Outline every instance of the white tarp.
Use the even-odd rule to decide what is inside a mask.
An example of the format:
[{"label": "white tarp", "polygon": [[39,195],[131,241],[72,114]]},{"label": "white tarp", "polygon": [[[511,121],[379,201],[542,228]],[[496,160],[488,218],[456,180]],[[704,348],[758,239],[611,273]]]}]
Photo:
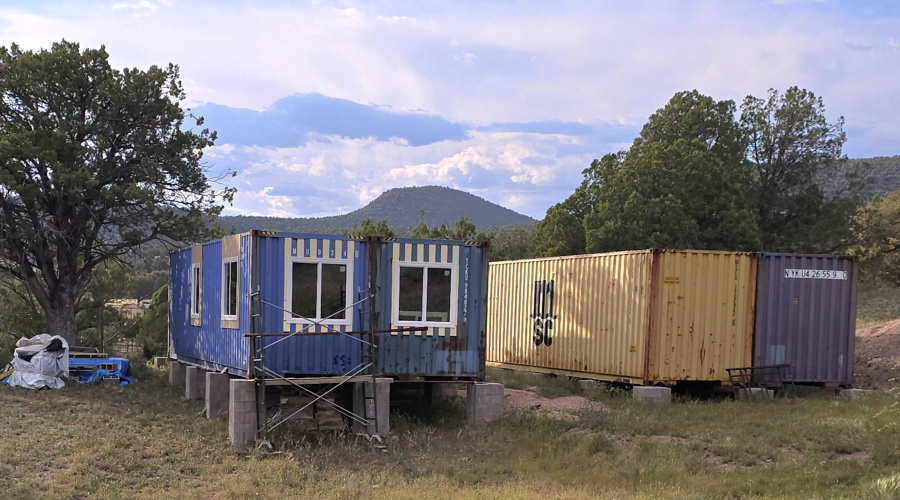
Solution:
[{"label": "white tarp", "polygon": [[6,381],[8,385],[34,389],[46,388],[59,389],[65,385],[62,377],[68,376],[69,364],[69,351],[67,342],[61,337],[41,334],[30,339],[22,338],[17,342],[13,360],[10,364],[14,371]]}]

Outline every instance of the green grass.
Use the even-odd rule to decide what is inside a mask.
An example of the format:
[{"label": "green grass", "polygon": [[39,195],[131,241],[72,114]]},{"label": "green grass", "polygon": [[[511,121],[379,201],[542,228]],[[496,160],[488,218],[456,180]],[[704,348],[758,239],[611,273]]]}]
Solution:
[{"label": "green grass", "polygon": [[[457,498],[644,498],[701,499],[764,498],[896,498],[900,482],[900,394],[895,391],[852,401],[819,396],[758,402],[681,399],[668,407],[636,404],[626,393],[591,387],[588,396],[603,402],[605,410],[581,412],[578,420],[557,420],[519,409],[484,427],[465,427],[463,401],[444,401],[439,411],[423,417],[392,416],[393,432],[383,451],[350,434],[307,435],[288,428],[280,429],[274,454],[234,452],[227,443],[227,424],[204,419],[201,402],[187,402],[164,382],[164,373],[138,366],[138,383],[130,387],[76,386],[57,391],[28,391],[0,385],[0,481],[6,498],[328,498],[332,499]],[[491,376],[562,395],[583,391],[567,380],[490,371]]]},{"label": "green grass", "polygon": [[896,287],[889,285],[882,285],[878,287],[860,291],[858,295],[857,324],[857,328],[865,328],[873,326],[889,321],[900,318],[900,287]]}]

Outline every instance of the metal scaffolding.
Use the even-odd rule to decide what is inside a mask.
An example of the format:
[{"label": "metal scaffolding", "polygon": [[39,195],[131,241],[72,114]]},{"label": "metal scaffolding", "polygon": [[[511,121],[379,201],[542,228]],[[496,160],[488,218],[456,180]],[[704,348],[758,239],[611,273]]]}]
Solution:
[{"label": "metal scaffolding", "polygon": [[[251,333],[244,334],[250,341],[251,358],[248,376],[256,381],[257,439],[260,443],[268,443],[269,432],[283,424],[313,405],[321,402],[335,409],[338,413],[363,429],[362,433],[369,440],[375,439],[380,442],[378,414],[378,392],[376,388],[378,351],[376,333],[426,331],[425,327],[397,328],[380,330],[375,328],[376,320],[374,287],[357,293],[359,300],[325,318],[317,320],[304,317],[261,298],[258,290],[251,295]],[[360,343],[361,352],[360,363],[338,376],[329,376],[294,378],[283,375],[266,366],[266,351],[290,338],[310,335],[343,335]],[[270,418],[267,411],[266,386],[290,386],[313,399],[287,415],[278,414]],[[303,321],[303,329],[290,333],[262,333],[262,305],[269,306]],[[343,332],[324,322],[364,303],[368,303],[369,328],[359,331]],[[355,412],[353,408],[347,408],[325,397],[346,383],[371,383],[372,391],[362,390],[362,414]],[[317,392],[306,386],[322,386]],[[321,332],[309,331],[317,327],[326,329]],[[265,341],[272,338],[278,338],[272,342]]]}]

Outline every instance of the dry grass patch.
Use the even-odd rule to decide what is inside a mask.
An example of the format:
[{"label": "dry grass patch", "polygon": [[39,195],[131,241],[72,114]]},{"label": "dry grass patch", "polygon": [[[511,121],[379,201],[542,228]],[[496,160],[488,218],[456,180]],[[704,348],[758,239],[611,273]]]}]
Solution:
[{"label": "dry grass patch", "polygon": [[[589,393],[569,381],[552,380],[548,389],[540,389],[541,408],[517,408],[489,426],[466,428],[462,400],[444,400],[437,411],[422,417],[392,416],[393,433],[382,452],[352,434],[306,434],[286,425],[275,435],[276,454],[236,454],[226,442],[226,423],[204,419],[201,402],[184,402],[181,391],[166,387],[163,374],[139,367],[138,382],[131,387],[68,387],[59,391],[28,391],[0,386],[0,480],[6,498],[241,498],[322,498],[331,499],[458,498],[543,499],[558,498],[788,498],[858,498],[873,491],[890,493],[899,462],[896,395],[879,395],[854,401],[818,398],[753,403],[685,400],[668,406],[641,406],[619,391],[592,387]],[[571,396],[601,403],[554,416],[539,411]]]}]

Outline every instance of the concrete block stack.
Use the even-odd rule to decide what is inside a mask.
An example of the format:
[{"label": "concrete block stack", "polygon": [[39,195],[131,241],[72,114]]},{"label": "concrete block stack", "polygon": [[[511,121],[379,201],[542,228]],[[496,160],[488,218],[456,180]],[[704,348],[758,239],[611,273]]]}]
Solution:
[{"label": "concrete block stack", "polygon": [[632,393],[635,400],[645,403],[658,404],[669,404],[671,401],[671,388],[667,387],[645,386],[633,386]]},{"label": "concrete block stack", "polygon": [[[353,402],[353,414],[377,421],[377,426],[370,424],[363,428],[361,423],[353,422],[353,432],[364,432],[371,435],[376,434],[383,437],[388,435],[390,431],[389,418],[391,379],[383,378],[377,378],[375,384],[368,382],[354,383]],[[377,391],[377,396],[373,399],[374,391]]]},{"label": "concrete block stack", "polygon": [[185,370],[186,366],[182,363],[176,360],[171,360],[169,363],[169,384],[177,387],[184,386],[185,382]]},{"label": "concrete block stack", "polygon": [[746,388],[744,389],[738,389],[734,397],[738,400],[762,400],[773,399],[775,391],[773,389],[757,388]]},{"label": "concrete block stack", "polygon": [[871,390],[858,389],[843,389],[839,391],[840,397],[847,399],[856,399],[876,392]]},{"label": "concrete block stack", "polygon": [[256,384],[254,380],[232,379],[230,383],[230,391],[228,417],[229,425],[229,440],[233,447],[241,451],[249,449],[255,444],[257,432]]},{"label": "concrete block stack", "polygon": [[205,372],[203,369],[193,366],[188,366],[185,370],[185,399],[191,400],[204,398],[205,392]]},{"label": "concrete block stack", "polygon": [[208,419],[226,419],[228,415],[229,405],[229,381],[231,377],[226,373],[207,372],[205,382],[205,402],[206,414]]},{"label": "concrete block stack", "polygon": [[467,422],[471,425],[475,425],[485,423],[496,419],[502,416],[504,409],[504,385],[497,383],[476,383],[467,385]]}]

